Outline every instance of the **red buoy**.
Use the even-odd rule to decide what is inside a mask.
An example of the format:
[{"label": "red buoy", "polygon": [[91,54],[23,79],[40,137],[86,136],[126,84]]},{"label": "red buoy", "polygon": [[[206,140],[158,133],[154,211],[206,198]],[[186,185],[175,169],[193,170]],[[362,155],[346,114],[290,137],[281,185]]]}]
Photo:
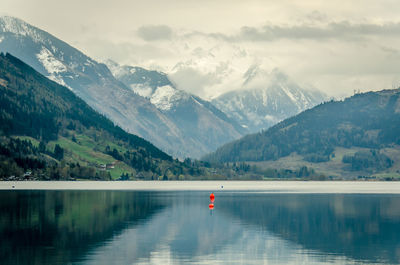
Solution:
[{"label": "red buoy", "polygon": [[214,207],[214,204],[212,203],[209,204],[209,208],[211,211]]},{"label": "red buoy", "polygon": [[210,201],[213,202],[214,202],[215,198],[214,194],[212,192],[210,195]]}]

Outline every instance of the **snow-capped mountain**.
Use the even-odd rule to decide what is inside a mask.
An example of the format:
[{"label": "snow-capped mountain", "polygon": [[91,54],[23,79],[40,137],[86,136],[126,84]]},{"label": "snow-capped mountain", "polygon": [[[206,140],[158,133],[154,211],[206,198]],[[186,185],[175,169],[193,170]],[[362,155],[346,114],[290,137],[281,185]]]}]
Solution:
[{"label": "snow-capped mountain", "polygon": [[123,83],[133,91],[146,98],[160,110],[170,110],[174,103],[186,98],[190,97],[190,95],[181,90],[177,90],[168,78],[166,74],[161,72],[148,70],[140,67],[126,66],[127,65],[122,66],[111,60],[107,60],[105,63],[113,74],[115,78]]},{"label": "snow-capped mountain", "polygon": [[149,98],[154,92],[158,87],[169,86],[173,86],[171,82],[166,74],[158,71],[153,71],[145,69],[141,67],[127,66],[121,66],[117,63],[109,59],[105,61],[105,63],[115,77],[141,96]]},{"label": "snow-capped mountain", "polygon": [[[158,74],[159,80],[154,77],[146,79],[148,73],[151,77],[152,72],[144,69],[137,68],[137,74],[126,78],[139,78],[141,82],[137,81],[138,87],[135,89],[116,79],[105,64],[99,63],[69,45],[46,32],[16,18],[4,16],[0,18],[0,51],[8,52],[22,60],[47,77],[69,88],[96,110],[108,117],[121,127],[150,141],[168,153],[180,157],[192,156],[197,157],[213,150],[223,143],[238,138],[241,134],[224,114],[215,109],[220,115],[199,115],[205,113],[209,114],[211,108],[195,108],[190,111],[186,109],[182,111],[183,103],[188,101],[181,100],[179,94],[170,83],[165,84],[165,75]],[[182,124],[188,120],[193,120],[192,124],[197,124],[198,134],[192,135],[193,128],[186,129]],[[177,97],[182,104],[172,104]],[[211,104],[207,102],[199,102],[198,106]],[[135,70],[129,69],[131,74]],[[139,74],[142,70],[146,74]]]},{"label": "snow-capped mountain", "polygon": [[[247,130],[228,117],[222,112],[209,102],[182,90],[177,89],[165,73],[147,70],[140,67],[124,66],[120,66],[109,59],[106,63],[116,78],[137,93],[145,97],[158,109],[174,122],[179,129],[185,132],[185,135],[190,136],[197,141],[196,146],[204,145],[210,148],[220,142],[226,142],[228,138],[233,139],[237,138],[247,132]],[[201,152],[206,152],[206,149],[202,149]]]},{"label": "snow-capped mountain", "polygon": [[230,118],[234,119],[242,126],[246,127],[251,132],[257,132],[263,129],[266,129],[280,121],[323,102],[327,98],[324,94],[316,90],[305,89],[297,84],[277,68],[268,73],[257,66],[253,66],[248,69],[244,76],[244,81],[242,89],[225,93],[212,100],[213,104],[227,114]]}]

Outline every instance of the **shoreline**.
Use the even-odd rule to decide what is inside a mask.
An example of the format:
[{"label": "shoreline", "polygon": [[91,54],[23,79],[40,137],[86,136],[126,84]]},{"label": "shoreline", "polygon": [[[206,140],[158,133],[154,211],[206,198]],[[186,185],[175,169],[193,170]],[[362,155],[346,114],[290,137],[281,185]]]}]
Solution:
[{"label": "shoreline", "polygon": [[23,190],[93,190],[150,191],[245,191],[275,193],[351,193],[355,194],[359,193],[366,194],[400,194],[400,182],[377,182],[345,181],[221,181],[216,180],[212,181],[4,181],[0,182],[0,191]]}]

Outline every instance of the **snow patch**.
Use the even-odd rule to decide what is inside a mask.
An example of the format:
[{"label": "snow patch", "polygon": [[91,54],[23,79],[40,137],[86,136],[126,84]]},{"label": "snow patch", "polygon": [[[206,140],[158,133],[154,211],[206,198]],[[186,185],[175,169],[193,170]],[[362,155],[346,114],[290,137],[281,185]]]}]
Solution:
[{"label": "snow patch", "polygon": [[155,105],[158,109],[163,110],[169,110],[173,107],[173,102],[177,100],[176,96],[178,91],[172,87],[168,85],[160,87],[157,88],[157,89],[151,97],[150,102]]},{"label": "snow patch", "polygon": [[60,76],[51,75],[46,77],[50,78],[49,79],[57,83],[70,89],[71,90],[72,90],[64,81]]},{"label": "snow patch", "polygon": [[202,103],[201,103],[193,97],[192,97],[195,102],[202,107],[204,107]]},{"label": "snow patch", "polygon": [[60,75],[60,73],[66,72],[67,68],[62,62],[55,58],[53,54],[46,48],[42,46],[42,49],[40,53],[36,55],[36,56],[48,73],[50,75],[46,76],[51,80],[56,82],[61,85],[66,87],[73,91],[73,89],[69,86],[68,86]]},{"label": "snow patch", "polygon": [[94,65],[94,62],[89,58],[88,57],[84,63],[84,65],[89,66],[89,67]]},{"label": "snow patch", "polygon": [[288,88],[284,85],[281,86],[282,89],[285,93],[292,101],[292,102],[296,103],[297,101],[295,97]]},{"label": "snow patch", "polygon": [[4,40],[4,36],[0,36],[0,43]]},{"label": "snow patch", "polygon": [[36,55],[36,56],[45,68],[47,72],[51,75],[51,74],[55,74],[65,72],[67,71],[67,67],[61,62],[57,59],[54,56],[47,48],[43,47],[40,53]]}]

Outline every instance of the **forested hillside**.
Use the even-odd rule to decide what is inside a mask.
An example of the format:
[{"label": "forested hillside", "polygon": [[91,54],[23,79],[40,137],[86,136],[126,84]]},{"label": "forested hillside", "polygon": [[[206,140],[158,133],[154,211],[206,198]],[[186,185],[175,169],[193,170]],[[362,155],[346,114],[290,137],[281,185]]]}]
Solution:
[{"label": "forested hillside", "polygon": [[13,177],[17,178],[28,171],[25,177],[31,176],[56,179],[63,178],[95,178],[108,179],[115,177],[130,178],[140,176],[144,178],[158,178],[168,174],[173,175],[188,174],[190,168],[163,152],[147,141],[137,136],[127,133],[109,120],[95,111],[68,89],[50,80],[38,73],[32,68],[10,54],[0,54],[0,154],[1,158],[0,171],[0,178]]},{"label": "forested hillside", "polygon": [[217,151],[205,157],[205,160],[217,162],[252,161],[272,161],[295,154],[300,155],[307,161],[313,163],[327,162],[335,157],[335,148],[359,150],[357,152],[343,157],[342,162],[350,164],[351,170],[358,170],[368,168],[374,168],[378,170],[391,167],[394,159],[379,151],[385,148],[397,148],[400,143],[400,89],[394,90],[386,90],[355,95],[342,101],[332,101],[324,103],[291,118],[287,119],[267,130],[259,133],[246,136],[239,140],[220,147]]}]

